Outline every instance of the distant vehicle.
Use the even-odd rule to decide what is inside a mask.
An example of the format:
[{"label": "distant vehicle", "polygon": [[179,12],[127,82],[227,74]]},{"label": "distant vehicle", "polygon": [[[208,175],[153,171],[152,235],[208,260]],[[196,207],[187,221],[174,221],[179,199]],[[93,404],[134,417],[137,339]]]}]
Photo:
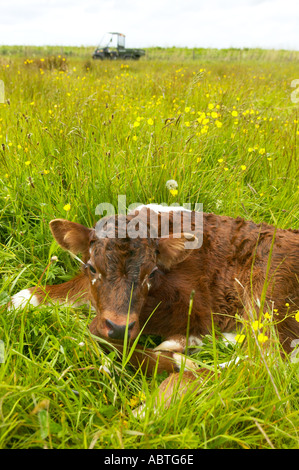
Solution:
[{"label": "distant vehicle", "polygon": [[98,46],[93,54],[93,59],[101,59],[99,60],[108,59],[112,60],[121,59],[125,60],[129,59],[138,60],[141,56],[145,55],[145,51],[142,49],[127,49],[125,46],[125,35],[120,33],[114,32],[106,33],[102,39],[99,48]]}]

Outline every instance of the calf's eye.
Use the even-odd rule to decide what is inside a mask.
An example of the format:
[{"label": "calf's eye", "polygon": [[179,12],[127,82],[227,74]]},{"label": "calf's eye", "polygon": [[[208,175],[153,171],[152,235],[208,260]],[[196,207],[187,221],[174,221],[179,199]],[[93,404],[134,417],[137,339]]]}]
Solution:
[{"label": "calf's eye", "polygon": [[151,278],[153,278],[155,274],[155,273],[158,269],[156,266],[151,272],[148,277]]},{"label": "calf's eye", "polygon": [[89,265],[89,267],[90,271],[94,274],[96,274],[96,269],[91,265]]},{"label": "calf's eye", "polygon": [[96,270],[90,263],[86,263],[84,267],[89,269],[91,272],[91,273],[96,274]]}]

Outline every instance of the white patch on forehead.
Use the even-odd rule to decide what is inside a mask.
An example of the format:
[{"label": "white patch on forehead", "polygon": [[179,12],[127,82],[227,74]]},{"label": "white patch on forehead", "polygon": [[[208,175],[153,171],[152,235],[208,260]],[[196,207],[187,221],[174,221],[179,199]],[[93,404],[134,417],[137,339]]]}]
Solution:
[{"label": "white patch on forehead", "polygon": [[142,283],[142,287],[146,282],[148,290],[150,290],[151,286],[151,285],[148,279],[148,276],[146,276]]},{"label": "white patch on forehead", "polygon": [[98,274],[98,278],[96,278],[92,279],[91,283],[92,283],[93,286],[98,280],[101,280],[101,276],[102,277],[100,273]]},{"label": "white patch on forehead", "polygon": [[144,208],[148,208],[148,209],[152,210],[157,213],[165,212],[178,211],[182,211],[193,212],[188,209],[186,209],[182,206],[167,206],[156,204],[149,204],[147,205],[141,205],[134,209],[129,212],[129,216],[130,214],[134,214],[137,210],[139,211]]}]

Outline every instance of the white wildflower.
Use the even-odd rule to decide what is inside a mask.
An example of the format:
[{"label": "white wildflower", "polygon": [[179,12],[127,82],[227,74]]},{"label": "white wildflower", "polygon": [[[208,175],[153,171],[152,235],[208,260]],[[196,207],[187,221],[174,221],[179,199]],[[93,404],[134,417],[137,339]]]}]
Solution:
[{"label": "white wildflower", "polygon": [[178,188],[178,184],[177,181],[173,180],[168,180],[166,183],[166,188],[169,190],[173,190]]}]

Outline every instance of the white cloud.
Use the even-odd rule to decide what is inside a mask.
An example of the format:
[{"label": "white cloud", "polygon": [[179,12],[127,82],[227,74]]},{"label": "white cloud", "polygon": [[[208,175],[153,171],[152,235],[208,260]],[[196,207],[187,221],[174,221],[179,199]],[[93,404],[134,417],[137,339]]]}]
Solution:
[{"label": "white cloud", "polygon": [[152,0],[148,2],[137,0],[78,0],[12,0],[0,0],[0,44],[27,44],[96,45],[106,31],[120,31],[127,35],[127,45],[138,47],[161,46],[216,47],[220,48],[231,47],[255,47],[299,49],[298,21],[299,13],[299,0],[222,0]]}]

